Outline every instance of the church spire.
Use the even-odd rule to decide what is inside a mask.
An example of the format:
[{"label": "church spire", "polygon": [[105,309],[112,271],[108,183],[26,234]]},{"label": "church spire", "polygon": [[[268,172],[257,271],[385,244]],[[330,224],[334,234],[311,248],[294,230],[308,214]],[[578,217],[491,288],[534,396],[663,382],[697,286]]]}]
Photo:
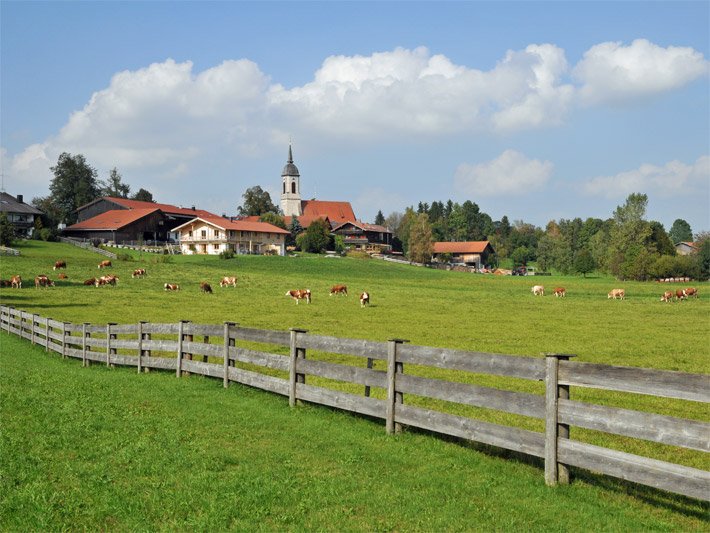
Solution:
[{"label": "church spire", "polygon": [[293,164],[293,160],[291,143],[289,143],[289,148],[288,161],[286,162]]}]

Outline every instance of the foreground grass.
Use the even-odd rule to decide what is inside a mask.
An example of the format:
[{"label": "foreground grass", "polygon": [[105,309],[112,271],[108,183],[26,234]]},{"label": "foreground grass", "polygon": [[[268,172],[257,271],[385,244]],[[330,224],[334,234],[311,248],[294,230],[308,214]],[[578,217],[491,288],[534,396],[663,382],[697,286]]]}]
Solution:
[{"label": "foreground grass", "polygon": [[289,410],[286,399],[237,385],[223,390],[220,381],[196,377],[177,379],[170,373],[137,374],[127,369],[81,368],[79,361],[61,359],[2,332],[0,346],[0,530],[316,530],[339,531],[548,530],[708,530],[707,505],[607,480],[602,485],[588,474],[568,487],[546,488],[539,464],[494,456],[455,443],[412,432],[386,437],[382,424],[323,408],[301,407]]}]

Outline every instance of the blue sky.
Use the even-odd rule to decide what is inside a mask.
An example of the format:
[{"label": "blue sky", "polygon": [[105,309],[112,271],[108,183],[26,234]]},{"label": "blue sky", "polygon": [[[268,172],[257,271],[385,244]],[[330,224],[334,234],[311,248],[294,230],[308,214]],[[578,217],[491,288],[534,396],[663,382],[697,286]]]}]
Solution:
[{"label": "blue sky", "polygon": [[62,151],[84,154],[103,180],[115,166],[133,189],[148,188],[160,202],[197,206],[218,213],[234,214],[245,189],[260,184],[278,201],[280,177],[291,138],[305,198],[351,201],[358,217],[370,222],[379,209],[386,215],[422,201],[472,200],[495,219],[506,216],[543,226],[552,218],[609,217],[631,191],[649,194],[648,216],[669,227],[677,217],[687,220],[695,232],[710,229],[710,92],[708,81],[710,2],[696,2],[15,2],[0,2],[1,47],[0,142],[6,191],[31,197],[47,194],[53,165]]}]

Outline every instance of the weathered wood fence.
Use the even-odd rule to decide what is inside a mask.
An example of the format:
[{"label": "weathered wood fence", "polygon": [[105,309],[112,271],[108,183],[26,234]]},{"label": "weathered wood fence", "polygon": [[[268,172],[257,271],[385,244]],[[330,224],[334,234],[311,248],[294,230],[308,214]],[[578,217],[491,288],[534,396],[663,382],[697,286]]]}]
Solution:
[{"label": "weathered wood fence", "polygon": [[73,245],[113,259],[117,259],[117,254],[94,246],[91,242],[78,239],[74,238],[64,237],[59,237],[60,242],[71,244]]},{"label": "weathered wood fence", "polygon": [[[0,328],[67,357],[82,359],[84,367],[93,364],[137,366],[138,372],[159,369],[221,378],[226,388],[231,381],[288,396],[290,405],[306,401],[383,419],[388,433],[396,432],[406,425],[544,458],[546,482],[551,485],[568,483],[570,465],[710,502],[710,472],[622,452],[570,439],[570,425],[710,453],[710,423],[574,401],[569,398],[570,387],[585,387],[710,403],[710,378],[706,375],[575,362],[563,354],[548,354],[545,359],[465,351],[410,345],[400,339],[381,342],[312,335],[303,330],[275,331],[245,328],[229,322],[219,325],[203,325],[182,321],[176,324],[75,324],[59,321],[0,305]],[[403,403],[406,394],[522,415],[545,420],[545,433],[491,423]],[[404,365],[526,379],[545,382],[545,396],[405,374]],[[308,384],[307,375],[364,386],[363,395]],[[317,360],[305,356],[311,351],[362,358],[361,366]],[[237,346],[237,342],[280,346],[281,355]],[[382,398],[370,397],[371,388],[383,389]],[[373,361],[382,361],[383,370],[373,369]]]}]

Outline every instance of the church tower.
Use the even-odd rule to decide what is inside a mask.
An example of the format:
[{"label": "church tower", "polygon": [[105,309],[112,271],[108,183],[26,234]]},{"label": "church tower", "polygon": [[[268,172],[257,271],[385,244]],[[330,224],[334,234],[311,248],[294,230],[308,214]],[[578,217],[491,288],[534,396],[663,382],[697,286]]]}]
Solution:
[{"label": "church tower", "polygon": [[289,144],[288,160],[282,172],[282,190],[280,202],[280,206],[288,222],[288,218],[294,215],[299,216],[303,215],[302,210],[300,187],[300,177],[299,172],[293,161],[291,145]]}]

